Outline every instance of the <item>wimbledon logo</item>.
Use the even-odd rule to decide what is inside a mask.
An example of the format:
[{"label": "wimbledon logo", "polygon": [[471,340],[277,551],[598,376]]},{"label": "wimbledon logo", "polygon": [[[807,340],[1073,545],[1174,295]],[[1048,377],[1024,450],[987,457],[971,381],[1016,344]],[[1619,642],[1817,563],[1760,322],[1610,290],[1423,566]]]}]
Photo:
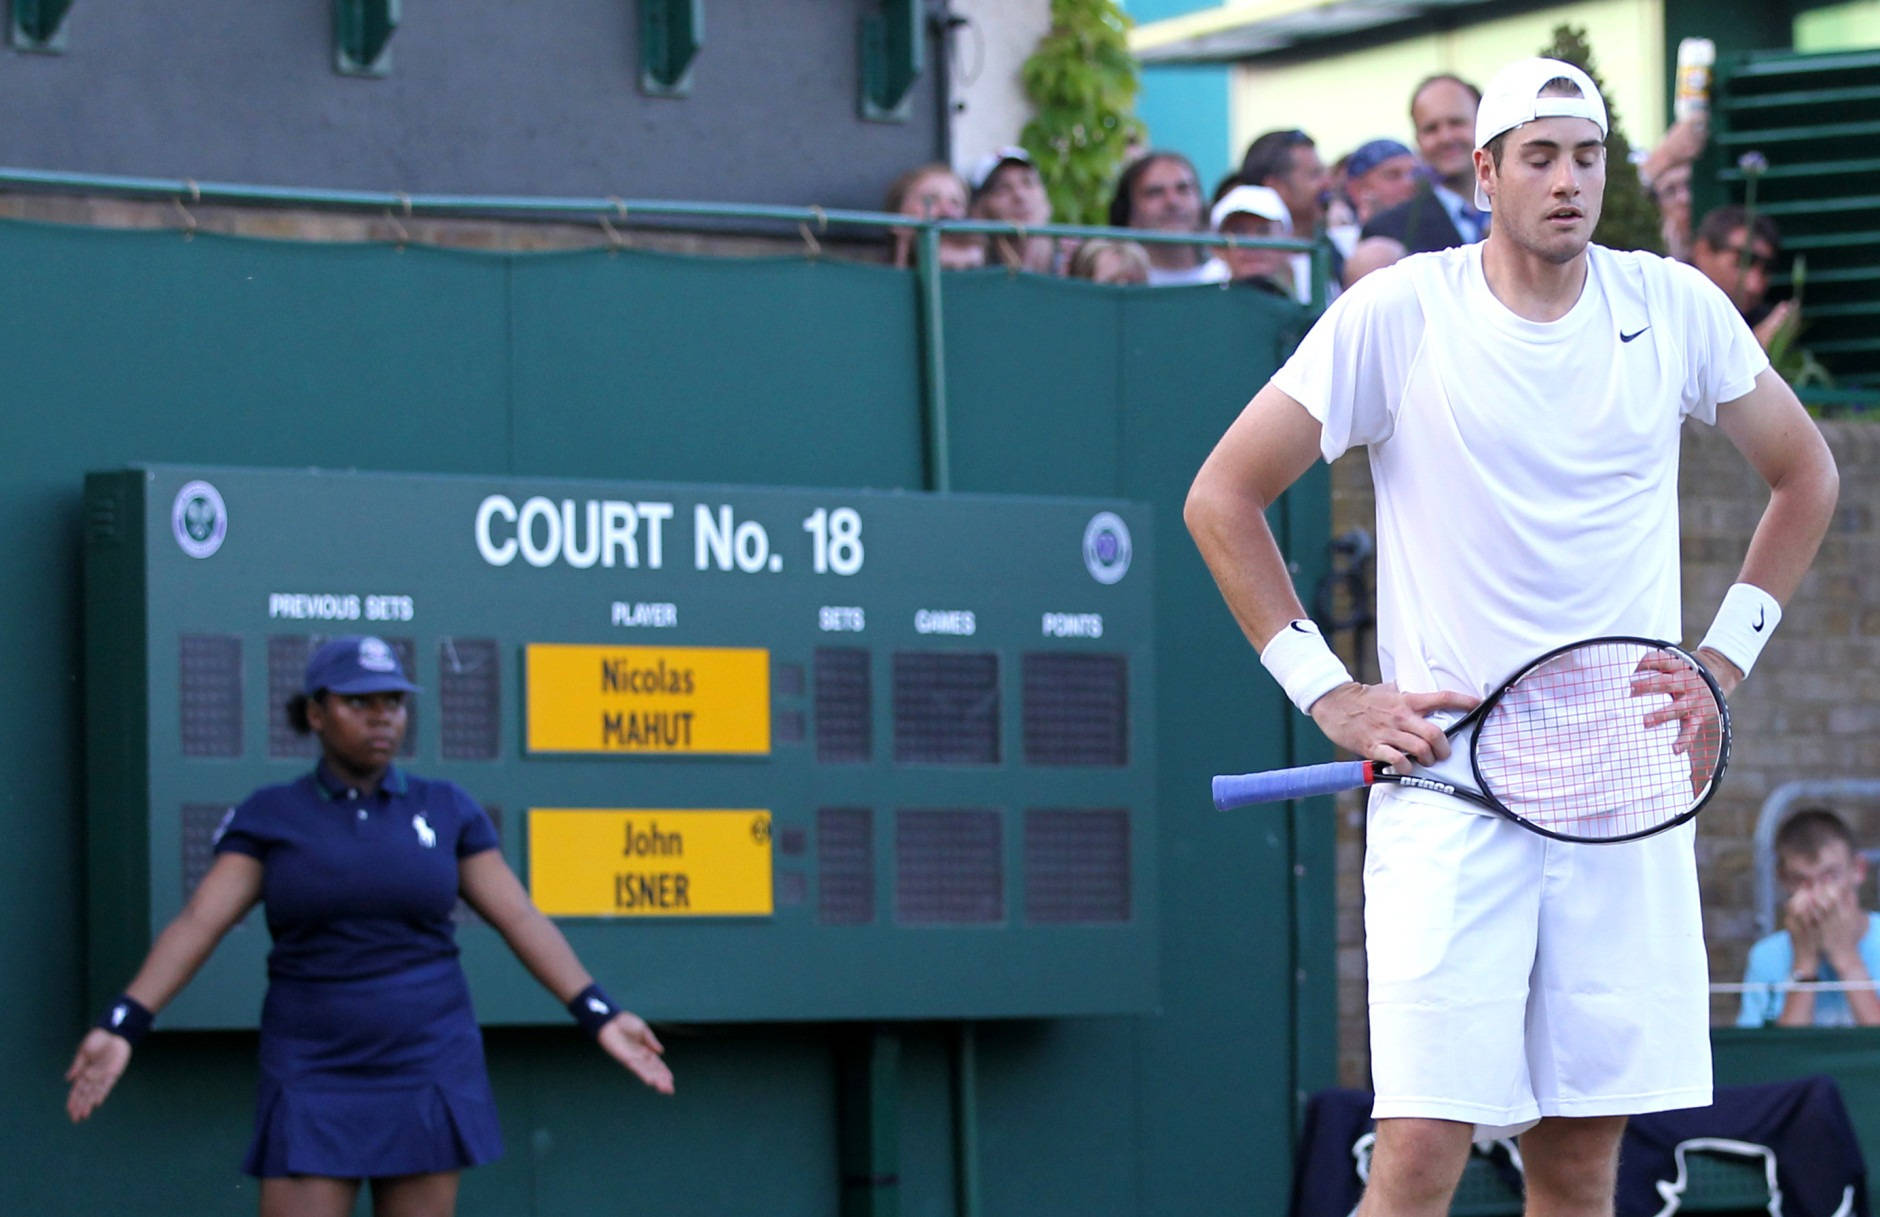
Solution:
[{"label": "wimbledon logo", "polygon": [[1124,521],[1112,512],[1099,512],[1087,524],[1083,538],[1083,559],[1089,574],[1098,582],[1107,585],[1117,584],[1128,571],[1132,554],[1130,534]]},{"label": "wimbledon logo", "polygon": [[173,502],[171,518],[173,536],[184,553],[198,559],[208,558],[218,551],[226,536],[228,523],[225,503],[216,488],[208,482],[197,480],[185,484],[178,492]]}]

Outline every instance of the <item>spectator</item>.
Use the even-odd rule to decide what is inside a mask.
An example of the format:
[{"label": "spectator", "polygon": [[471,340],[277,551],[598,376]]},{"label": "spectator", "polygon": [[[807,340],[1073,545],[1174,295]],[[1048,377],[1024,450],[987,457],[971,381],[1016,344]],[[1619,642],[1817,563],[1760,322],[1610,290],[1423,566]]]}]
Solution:
[{"label": "spectator", "polygon": [[[1738,1019],[1739,1026],[1778,1026],[1880,1025],[1880,999],[1869,982],[1880,973],[1880,915],[1861,909],[1859,890],[1867,875],[1867,864],[1845,822],[1831,810],[1807,807],[1786,818],[1774,838],[1779,878],[1788,895],[1783,912],[1784,929],[1757,942],[1750,951],[1744,982],[1755,987],[1744,992]],[[1788,988],[1788,984],[1836,981],[1868,985],[1841,991]]]},{"label": "spectator", "polygon": [[[1202,232],[1206,218],[1196,170],[1186,157],[1171,151],[1150,151],[1125,168],[1112,199],[1109,215],[1109,226],[1172,233]],[[1144,245],[1149,262],[1148,283],[1157,286],[1221,283],[1227,279],[1226,265],[1199,246],[1160,242]]]},{"label": "spectator", "polygon": [[1640,183],[1651,194],[1661,213],[1662,221],[1661,232],[1667,254],[1680,260],[1689,260],[1691,237],[1691,179],[1695,160],[1701,155],[1707,140],[1707,120],[1701,115],[1677,121],[1638,166]]},{"label": "spectator", "polygon": [[1668,168],[1651,181],[1649,190],[1661,215],[1661,237],[1667,255],[1681,261],[1689,261],[1692,253],[1692,189],[1693,165],[1688,161]]},{"label": "spectator", "polygon": [[1794,301],[1787,300],[1771,305],[1767,299],[1770,273],[1777,267],[1780,253],[1780,232],[1771,217],[1758,213],[1753,220],[1742,206],[1726,205],[1708,212],[1697,228],[1690,261],[1729,296],[1765,350],[1794,312]]},{"label": "spectator", "polygon": [[1072,277],[1107,284],[1145,285],[1149,283],[1151,266],[1148,254],[1143,246],[1135,242],[1098,239],[1081,243],[1069,259],[1068,274]]},{"label": "spectator", "polygon": [[[948,165],[936,162],[919,166],[904,173],[891,184],[886,199],[886,211],[924,219],[963,219],[967,216],[968,192],[966,184]],[[985,265],[985,242],[982,236],[972,233],[945,233],[940,239],[939,263],[943,269],[972,269]],[[891,229],[891,260],[894,266],[904,268],[914,264],[918,241],[915,229]]]},{"label": "spectator", "polygon": [[[1289,212],[1291,233],[1305,240],[1317,236],[1324,218],[1330,178],[1310,136],[1297,128],[1266,132],[1251,143],[1242,161],[1240,176],[1242,183],[1270,187],[1281,197]],[[1293,293],[1302,303],[1309,301],[1311,293],[1311,256],[1304,253],[1291,255]],[[1343,254],[1334,247],[1332,260],[1333,296],[1342,280]]]},{"label": "spectator", "polygon": [[1409,200],[1416,192],[1418,184],[1416,155],[1410,148],[1391,138],[1368,141],[1346,159],[1346,192],[1352,203],[1358,223],[1362,225],[1380,212]]},{"label": "spectator", "polygon": [[1339,219],[1328,209],[1327,235],[1347,262],[1342,278],[1350,277],[1349,260],[1355,249],[1362,226],[1374,215],[1409,199],[1417,187],[1417,156],[1406,146],[1392,139],[1375,139],[1364,144],[1339,162],[1343,167],[1342,198],[1349,201],[1348,215]]},{"label": "spectator", "polygon": [[[1290,235],[1290,215],[1281,197],[1271,187],[1238,185],[1227,190],[1211,211],[1211,226],[1217,234],[1235,237],[1284,237]],[[1268,248],[1228,246],[1219,255],[1227,265],[1232,283],[1246,282],[1272,289],[1290,297],[1292,293],[1291,255],[1282,250]]]},{"label": "spectator", "polygon": [[1407,200],[1377,213],[1363,226],[1362,239],[1390,238],[1409,254],[1475,243],[1485,238],[1489,222],[1487,214],[1475,207],[1474,129],[1480,90],[1452,74],[1429,77],[1413,92],[1410,110],[1419,151],[1432,179],[1419,184]]},{"label": "spectator", "polygon": [[[1028,153],[1020,147],[1007,145],[984,157],[973,167],[969,214],[975,218],[1035,227],[1049,224],[1052,217],[1051,203],[1040,176]],[[1048,236],[995,236],[991,239],[992,248],[1000,263],[1011,268],[1043,274],[1062,274],[1065,259],[1057,241]]]}]

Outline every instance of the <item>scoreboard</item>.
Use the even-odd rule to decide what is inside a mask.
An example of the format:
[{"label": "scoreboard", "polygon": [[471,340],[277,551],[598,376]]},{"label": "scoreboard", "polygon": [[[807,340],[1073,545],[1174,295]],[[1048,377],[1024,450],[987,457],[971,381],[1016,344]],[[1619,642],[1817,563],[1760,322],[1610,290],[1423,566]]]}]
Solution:
[{"label": "scoreboard", "polygon": [[[491,812],[506,859],[601,981],[646,1017],[704,1021],[1029,1017],[1149,1011],[1156,1001],[1153,622],[1149,508],[1123,501],[320,471],[146,466],[86,478],[86,706],[93,1005],[114,995],[209,866],[222,817],[254,788],[299,777],[317,758],[317,742],[292,732],[284,712],[314,645],[339,634],[378,634],[418,685],[400,766],[460,783]],[[255,1026],[269,938],[257,909],[162,1016],[163,1027]],[[467,906],[457,932],[484,1023],[562,1022],[566,1016]]]}]

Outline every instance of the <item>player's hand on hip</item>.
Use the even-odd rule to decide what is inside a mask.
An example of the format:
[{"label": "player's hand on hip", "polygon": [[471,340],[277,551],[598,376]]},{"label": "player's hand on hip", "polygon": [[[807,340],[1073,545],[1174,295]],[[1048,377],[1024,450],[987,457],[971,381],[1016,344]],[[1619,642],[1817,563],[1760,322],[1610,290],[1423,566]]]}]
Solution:
[{"label": "player's hand on hip", "polygon": [[99,1028],[94,1028],[85,1037],[64,1077],[70,1085],[66,1107],[71,1120],[77,1122],[84,1120],[101,1105],[125,1070],[132,1054],[131,1044],[123,1037]]},{"label": "player's hand on hip", "polygon": [[1473,695],[1453,690],[1404,694],[1394,682],[1366,686],[1355,682],[1333,689],[1311,705],[1311,716],[1331,741],[1365,760],[1387,764],[1400,773],[1414,765],[1427,765],[1449,757],[1450,747],[1442,728],[1426,716],[1441,710],[1469,711],[1481,700]]},{"label": "player's hand on hip", "polygon": [[[1721,735],[1718,705],[1700,675],[1671,655],[1661,651],[1654,651],[1643,657],[1632,677],[1631,692],[1636,697],[1660,695],[1670,697],[1669,701],[1644,713],[1642,725],[1649,728],[1672,722],[1680,723],[1679,735],[1673,746],[1674,752],[1685,753],[1702,743],[1716,741]],[[1736,673],[1735,667],[1719,657],[1721,667]],[[1706,773],[1715,757],[1702,758]],[[1713,673],[1721,688],[1725,686],[1721,674]]]},{"label": "player's hand on hip", "polygon": [[663,1046],[643,1020],[629,1011],[621,1011],[600,1029],[598,1040],[603,1049],[650,1087],[663,1094],[674,1093],[673,1075],[663,1059]]}]

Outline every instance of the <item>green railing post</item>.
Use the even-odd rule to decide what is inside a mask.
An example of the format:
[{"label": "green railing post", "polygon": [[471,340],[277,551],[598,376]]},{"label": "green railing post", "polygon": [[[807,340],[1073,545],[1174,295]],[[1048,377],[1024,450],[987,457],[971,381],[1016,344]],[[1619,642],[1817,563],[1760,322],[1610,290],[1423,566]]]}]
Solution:
[{"label": "green railing post", "polygon": [[963,1020],[959,1025],[953,1048],[955,1203],[956,1217],[978,1217],[981,1210],[978,1164],[978,1122],[976,1029],[974,1023]]},{"label": "green railing post", "polygon": [[920,230],[917,275],[920,304],[920,345],[926,429],[926,489],[944,493],[951,489],[943,310],[943,293],[939,258],[940,230],[930,224]]},{"label": "green railing post", "polygon": [[900,1040],[893,1032],[871,1026],[841,1041],[838,1048],[838,1126],[841,1185],[839,1208],[840,1217],[898,1217],[898,1153]]}]

